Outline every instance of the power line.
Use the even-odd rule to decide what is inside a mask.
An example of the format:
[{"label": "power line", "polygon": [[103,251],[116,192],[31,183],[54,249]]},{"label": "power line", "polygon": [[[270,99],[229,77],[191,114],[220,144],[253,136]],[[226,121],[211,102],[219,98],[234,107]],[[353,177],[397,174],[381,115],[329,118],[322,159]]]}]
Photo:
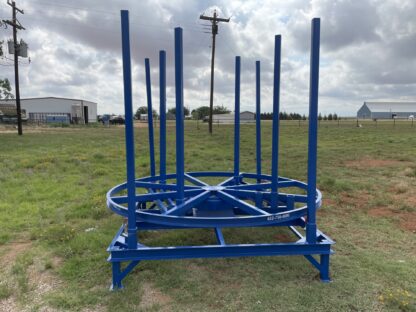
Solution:
[{"label": "power line", "polygon": [[[119,17],[119,13],[114,12],[110,11],[93,9],[91,8],[74,6],[60,3],[52,2],[54,3],[43,1],[36,1],[37,4],[40,4],[49,7],[51,6],[68,8],[76,10],[79,10],[88,12],[92,12],[102,14],[110,15],[114,16]],[[152,27],[162,29],[166,29],[166,27],[160,26],[160,24],[138,23],[133,20],[131,23],[133,25],[139,25],[145,27]],[[173,20],[173,24],[187,25],[191,27],[198,26],[197,23],[193,24],[189,24],[184,21],[177,20]],[[131,15],[135,16],[141,19],[145,18],[145,16],[136,14],[135,13],[131,13]],[[198,30],[191,29],[187,29],[187,31],[194,31],[198,32]],[[114,19],[113,21],[118,23],[118,19]]]}]

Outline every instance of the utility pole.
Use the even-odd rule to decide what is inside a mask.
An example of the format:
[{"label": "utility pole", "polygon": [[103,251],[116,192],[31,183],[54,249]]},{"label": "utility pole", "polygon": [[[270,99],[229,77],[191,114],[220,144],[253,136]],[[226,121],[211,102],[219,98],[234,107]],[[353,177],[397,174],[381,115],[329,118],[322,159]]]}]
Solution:
[{"label": "utility pole", "polygon": [[217,14],[216,10],[214,10],[213,16],[206,16],[202,14],[200,15],[200,19],[205,20],[207,20],[211,22],[212,35],[212,45],[211,68],[211,76],[210,95],[210,99],[209,122],[209,133],[212,134],[213,112],[213,103],[214,81],[214,69],[215,47],[215,40],[216,36],[218,33],[218,23],[221,22],[229,22],[230,18],[227,19],[218,17]]},{"label": "utility pole", "polygon": [[13,27],[13,32],[14,54],[14,59],[15,81],[16,105],[17,112],[18,130],[18,134],[21,135],[23,134],[22,127],[21,104],[20,101],[19,76],[18,63],[19,49],[19,45],[17,42],[17,29],[22,30],[26,30],[18,21],[16,17],[17,12],[24,14],[23,10],[16,7],[15,1],[8,0],[6,3],[12,7],[12,21],[7,20],[3,20],[3,22]]}]

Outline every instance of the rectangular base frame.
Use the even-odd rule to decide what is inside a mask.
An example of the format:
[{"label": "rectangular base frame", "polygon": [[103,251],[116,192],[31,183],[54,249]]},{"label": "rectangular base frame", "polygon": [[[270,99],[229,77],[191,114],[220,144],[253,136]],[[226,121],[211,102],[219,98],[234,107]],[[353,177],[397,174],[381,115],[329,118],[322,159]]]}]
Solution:
[{"label": "rectangular base frame", "polygon": [[[123,223],[107,250],[110,254],[108,260],[112,265],[112,284],[110,289],[114,290],[123,288],[122,281],[135,267],[141,260],[163,260],[176,259],[209,258],[241,257],[250,256],[275,256],[302,255],[320,272],[320,278],[322,282],[330,282],[329,269],[329,258],[332,253],[331,246],[335,242],[318,230],[316,243],[308,243],[305,237],[292,225],[288,225],[289,229],[295,234],[298,240],[294,242],[288,243],[248,244],[226,244],[221,228],[214,228],[218,244],[214,245],[190,246],[148,247],[139,243],[136,249],[129,249],[127,246],[127,241],[125,233],[125,226]],[[137,222],[138,231],[151,230],[182,229],[193,229],[188,228],[158,225],[141,222]],[[304,225],[301,218],[298,222],[300,226]],[[122,269],[122,263],[128,264]]]}]

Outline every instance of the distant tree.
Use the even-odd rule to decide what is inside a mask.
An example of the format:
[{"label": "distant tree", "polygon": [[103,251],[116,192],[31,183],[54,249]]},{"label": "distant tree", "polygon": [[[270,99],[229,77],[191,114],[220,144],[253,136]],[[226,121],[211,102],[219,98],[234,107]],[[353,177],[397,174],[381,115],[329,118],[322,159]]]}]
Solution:
[{"label": "distant tree", "polygon": [[261,113],[260,116],[261,120],[271,120],[272,118],[272,113]]},{"label": "distant tree", "polygon": [[[168,109],[168,113],[170,113],[174,115],[176,115],[176,107],[171,107],[173,108]],[[187,116],[190,114],[190,111],[188,107],[184,107],[184,115]]]},{"label": "distant tree", "polygon": [[197,108],[193,110],[192,110],[191,114],[194,119],[203,119],[204,117],[209,115],[209,107],[207,106],[202,106]]},{"label": "distant tree", "polygon": [[328,118],[326,114],[325,114],[323,118],[323,120],[328,120]]},{"label": "distant tree", "polygon": [[12,89],[11,88],[10,81],[6,78],[4,79],[0,79],[0,99],[10,99],[14,98],[13,94],[11,92]]},{"label": "distant tree", "polygon": [[338,117],[336,113],[335,114],[334,112],[333,117],[334,120],[338,120]]},{"label": "distant tree", "polygon": [[331,120],[332,121],[333,119],[333,115],[330,113],[328,116],[328,120]]},{"label": "distant tree", "polygon": [[322,116],[320,112],[318,115],[318,120],[322,120]]},{"label": "distant tree", "polygon": [[[135,114],[135,117],[138,119],[140,119],[140,115],[143,114],[148,114],[148,110],[147,106],[142,106],[138,108]],[[157,111],[154,109],[152,109],[153,114],[152,114],[155,119],[158,115]]]},{"label": "distant tree", "polygon": [[[307,118],[304,114],[303,117],[301,114],[297,113],[291,113],[283,112],[279,112],[279,120],[307,120]],[[261,119],[264,120],[272,120],[273,118],[273,113],[261,113]]]},{"label": "distant tree", "polygon": [[227,114],[231,112],[231,111],[222,105],[220,106],[214,106],[213,110],[213,114]]},{"label": "distant tree", "polygon": [[[12,89],[11,88],[10,81],[6,78],[2,79],[0,79],[0,99],[10,99],[14,98],[13,94],[11,92]],[[3,52],[2,47],[4,41],[0,41],[0,57],[3,56]]]}]

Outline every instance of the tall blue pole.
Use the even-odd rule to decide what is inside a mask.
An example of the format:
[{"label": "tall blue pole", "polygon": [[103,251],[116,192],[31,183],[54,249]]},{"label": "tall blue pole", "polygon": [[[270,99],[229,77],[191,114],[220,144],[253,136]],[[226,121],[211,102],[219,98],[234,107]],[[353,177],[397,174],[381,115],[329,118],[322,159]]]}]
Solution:
[{"label": "tall blue pole", "polygon": [[281,35],[276,35],[275,39],[274,72],[273,93],[273,114],[272,137],[272,164],[271,173],[272,177],[271,186],[271,204],[272,208],[276,208],[278,204],[278,178],[279,174],[278,170],[279,150],[279,124],[280,102],[280,75],[281,53]]},{"label": "tall blue pole", "polygon": [[159,51],[159,57],[160,75],[159,79],[160,99],[160,158],[160,177],[161,183],[166,183],[166,51]]},{"label": "tall blue pole", "polygon": [[176,175],[177,191],[176,204],[179,205],[183,203],[184,199],[184,181],[185,183],[184,174],[184,107],[183,84],[183,55],[182,28],[178,27],[175,30],[175,81],[176,103]]},{"label": "tall blue pole", "polygon": [[[257,175],[261,175],[261,112],[260,91],[260,61],[256,61],[256,160],[257,162],[256,167],[257,171]],[[260,180],[262,179],[258,178],[258,182],[262,181]]]},{"label": "tall blue pole", "polygon": [[240,183],[240,125],[240,74],[241,60],[240,56],[236,56],[235,61],[235,114],[234,137],[234,175],[235,183],[238,184]]},{"label": "tall blue pole", "polygon": [[316,232],[317,228],[316,223],[316,189],[317,167],[317,142],[318,120],[318,99],[319,77],[320,27],[320,19],[315,17],[312,21],[311,40],[310,76],[309,110],[309,122],[308,145],[308,172],[307,181],[308,185],[307,194],[307,204],[308,210],[307,214],[306,237],[308,243],[316,243]]},{"label": "tall blue pole", "polygon": [[152,100],[151,87],[150,66],[150,62],[149,58],[145,58],[145,65],[146,87],[147,97],[148,119],[148,129],[150,156],[150,172],[151,176],[155,176],[155,161],[154,140],[153,117]]},{"label": "tall blue pole", "polygon": [[126,10],[122,10],[121,13],[122,50],[123,68],[124,97],[125,119],[125,130],[126,152],[127,176],[128,215],[128,234],[127,243],[129,249],[136,249],[137,247],[136,205],[135,198],[136,193],[135,186],[135,168],[134,135],[133,120],[132,97],[131,61],[130,52],[129,21],[129,12]]}]

